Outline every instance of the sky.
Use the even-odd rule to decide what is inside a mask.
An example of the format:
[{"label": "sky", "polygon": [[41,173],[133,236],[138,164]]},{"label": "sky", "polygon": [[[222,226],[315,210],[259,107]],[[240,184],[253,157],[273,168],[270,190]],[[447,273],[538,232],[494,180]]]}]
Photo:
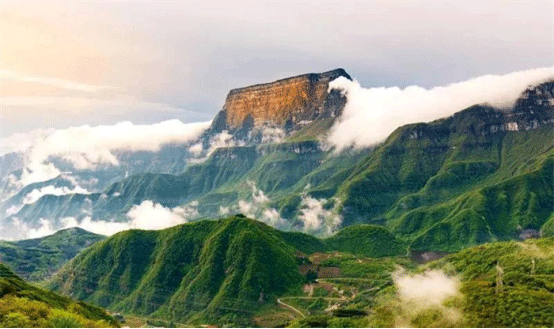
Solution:
[{"label": "sky", "polygon": [[65,128],[81,125],[111,125],[127,120],[135,124],[150,124],[177,118],[185,123],[210,120],[221,108],[230,89],[311,72],[321,72],[340,67],[345,69],[365,87],[405,87],[413,85],[430,88],[486,75],[504,75],[512,72],[552,66],[554,62],[554,1],[349,1],[303,1],[297,2],[237,1],[203,2],[181,1],[0,1],[0,138],[40,128]]}]

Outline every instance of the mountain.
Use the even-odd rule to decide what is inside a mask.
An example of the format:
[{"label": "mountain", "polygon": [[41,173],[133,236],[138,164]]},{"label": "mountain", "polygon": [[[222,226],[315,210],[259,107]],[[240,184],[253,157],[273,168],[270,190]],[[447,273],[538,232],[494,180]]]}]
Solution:
[{"label": "mountain", "polygon": [[105,238],[104,236],[95,234],[79,228],[69,228],[57,232],[49,236],[35,239],[15,241],[0,241],[0,261],[14,269],[15,272],[26,280],[39,281],[49,278],[55,272],[64,264],[76,256],[82,250]]},{"label": "mountain", "polygon": [[28,284],[4,265],[0,263],[0,327],[109,327],[120,327],[119,323],[103,310],[83,302],[77,302],[52,292]]},{"label": "mountain", "polygon": [[228,95],[222,110],[218,113],[206,135],[211,136],[226,131],[239,139],[263,142],[265,129],[280,129],[284,133],[289,134],[311,124],[316,121],[339,117],[346,102],[345,97],[335,90],[329,92],[329,83],[339,77],[351,78],[344,69],[336,69],[322,73],[312,73],[284,79],[268,83],[255,85],[231,90]]},{"label": "mountain", "polygon": [[198,142],[205,157],[189,161],[180,174],[140,173],[114,182],[100,192],[87,194],[45,195],[33,203],[24,205],[17,213],[5,218],[2,226],[16,231],[16,223],[22,222],[33,228],[41,227],[40,218],[50,221],[54,227],[63,227],[62,218],[128,221],[128,212],[148,199],[168,208],[193,206],[196,214],[183,220],[216,218],[228,213],[244,213],[281,229],[306,232],[319,236],[328,236],[344,227],[357,224],[381,225],[415,249],[422,250],[456,251],[468,246],[492,241],[516,239],[526,229],[549,235],[554,225],[552,200],[553,196],[554,116],[553,106],[554,82],[546,82],[525,90],[511,109],[499,109],[486,105],[477,105],[464,109],[449,117],[431,122],[406,125],[397,129],[382,143],[366,149],[348,149],[338,153],[321,140],[342,112],[346,100],[336,90],[328,91],[329,80],[339,76],[350,78],[344,70],[338,69],[326,73],[306,75],[231,91],[222,110]]},{"label": "mountain", "polygon": [[[304,279],[297,266],[307,253],[341,250],[342,235],[330,243],[305,234],[279,231],[263,223],[239,215],[219,220],[205,220],[177,226],[159,231],[132,230],[119,233],[85,250],[66,265],[53,277],[51,288],[75,298],[91,302],[114,311],[159,317],[174,321],[200,324],[205,322],[223,324],[227,323],[247,325],[255,312],[268,302],[274,302],[277,297],[299,291]],[[375,256],[405,254],[405,249],[401,248],[371,252],[371,245],[389,244],[396,247],[401,244],[385,232],[378,232],[379,237],[370,237],[367,241],[362,235],[356,237],[361,245],[365,245],[366,253]]]}]

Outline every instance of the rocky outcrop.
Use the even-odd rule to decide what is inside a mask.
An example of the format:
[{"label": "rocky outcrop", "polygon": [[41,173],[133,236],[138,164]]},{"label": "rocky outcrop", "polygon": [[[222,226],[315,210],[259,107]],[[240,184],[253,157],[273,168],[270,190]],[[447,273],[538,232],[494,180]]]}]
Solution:
[{"label": "rocky outcrop", "polygon": [[213,121],[211,132],[216,133],[227,130],[236,134],[245,134],[255,128],[266,126],[279,127],[289,131],[318,118],[336,117],[340,114],[346,101],[344,97],[337,91],[328,92],[329,83],[340,76],[352,79],[343,69],[336,69],[328,72],[316,74],[312,73],[284,79],[269,83],[230,90],[222,110]]}]

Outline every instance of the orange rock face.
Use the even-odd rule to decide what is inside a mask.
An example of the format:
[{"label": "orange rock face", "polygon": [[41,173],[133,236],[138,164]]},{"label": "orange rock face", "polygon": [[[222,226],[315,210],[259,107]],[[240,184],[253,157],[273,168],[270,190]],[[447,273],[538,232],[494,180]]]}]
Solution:
[{"label": "orange rock face", "polygon": [[226,113],[226,123],[229,128],[234,129],[240,128],[247,117],[251,115],[255,127],[260,126],[266,122],[281,125],[288,120],[297,121],[316,117],[323,111],[328,95],[328,88],[329,82],[341,76],[351,78],[342,68],[318,74],[308,74],[276,81],[275,82],[231,90],[228,95],[223,109]]}]

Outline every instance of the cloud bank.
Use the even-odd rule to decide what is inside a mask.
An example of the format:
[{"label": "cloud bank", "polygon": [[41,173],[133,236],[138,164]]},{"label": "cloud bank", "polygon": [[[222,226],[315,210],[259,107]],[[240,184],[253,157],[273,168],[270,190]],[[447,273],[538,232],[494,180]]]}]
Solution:
[{"label": "cloud bank", "polygon": [[80,194],[89,194],[90,192],[83,188],[76,186],[72,188],[67,186],[57,187],[51,185],[49,186],[43,187],[39,189],[34,189],[24,196],[23,203],[26,204],[31,204],[35,202],[43,196],[46,195],[54,195],[58,196],[77,193]]},{"label": "cloud bank", "polygon": [[47,132],[43,131],[14,135],[0,141],[0,148],[7,149],[17,145],[16,140],[21,140],[27,148],[25,152],[25,165],[21,177],[21,185],[48,180],[61,174],[60,170],[49,162],[49,158],[54,156],[59,157],[71,163],[75,169],[86,169],[93,168],[99,165],[118,165],[119,161],[112,152],[116,150],[143,151],[158,151],[164,144],[175,143],[187,143],[199,137],[202,132],[209,127],[210,122],[184,123],[179,120],[174,119],[150,125],[136,125],[130,122],[121,122],[114,125],[108,125],[92,126],[86,125]]},{"label": "cloud bank", "polygon": [[356,81],[351,81],[343,77],[338,78],[330,83],[329,89],[339,89],[347,98],[347,104],[339,120],[332,128],[328,140],[340,149],[352,146],[359,147],[367,147],[383,141],[388,136],[397,128],[410,123],[427,122],[449,116],[472,105],[486,103],[499,108],[509,109],[520,95],[528,86],[538,84],[554,77],[554,66],[536,69],[516,72],[504,75],[487,75],[461,82],[427,89],[417,86],[412,86],[402,89],[395,87],[364,88]]},{"label": "cloud bank", "polygon": [[129,220],[125,222],[119,222],[104,220],[94,220],[87,216],[81,220],[71,217],[63,218],[57,221],[40,218],[38,226],[32,227],[16,218],[12,218],[8,229],[0,234],[0,238],[9,240],[18,239],[28,239],[46,236],[54,233],[59,230],[74,227],[79,227],[88,231],[95,233],[109,236],[122,231],[132,229],[159,230],[185,223],[192,219],[196,218],[199,214],[197,210],[198,202],[193,202],[183,206],[172,208],[167,208],[159,204],[149,200],[145,200],[141,204],[133,206],[126,215]]}]

